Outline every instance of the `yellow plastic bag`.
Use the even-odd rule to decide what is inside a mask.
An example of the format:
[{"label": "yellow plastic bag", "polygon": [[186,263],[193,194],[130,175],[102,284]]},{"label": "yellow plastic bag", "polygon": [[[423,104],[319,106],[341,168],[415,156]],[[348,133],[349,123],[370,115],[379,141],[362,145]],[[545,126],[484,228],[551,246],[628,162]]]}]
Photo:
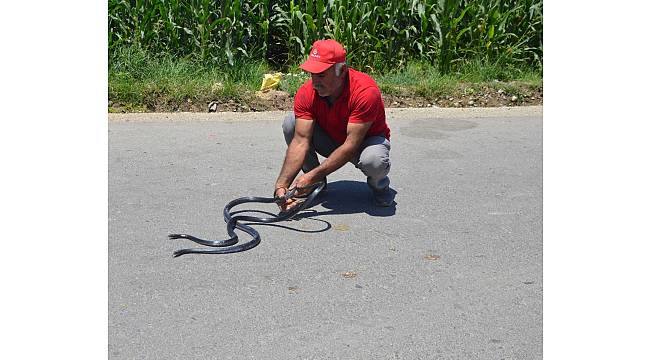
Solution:
[{"label": "yellow plastic bag", "polygon": [[259,89],[262,91],[267,91],[273,89],[277,89],[280,83],[282,75],[281,73],[275,73],[271,74],[265,74],[263,79],[261,88]]}]

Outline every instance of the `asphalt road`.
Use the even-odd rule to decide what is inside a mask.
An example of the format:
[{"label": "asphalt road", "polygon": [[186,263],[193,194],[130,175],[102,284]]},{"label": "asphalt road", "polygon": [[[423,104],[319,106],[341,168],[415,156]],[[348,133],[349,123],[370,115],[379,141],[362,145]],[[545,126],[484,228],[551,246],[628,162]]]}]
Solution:
[{"label": "asphalt road", "polygon": [[[175,249],[197,245],[188,241],[166,239],[167,233],[182,232],[213,239],[227,238],[221,210],[228,201],[243,196],[270,196],[285,150],[280,126],[283,113],[239,114],[173,114],[109,115],[109,359],[542,359],[542,110],[538,108],[446,111],[439,109],[389,110],[388,119],[393,132],[391,185],[397,192],[395,209],[372,208],[364,176],[350,164],[329,176],[328,194],[304,218],[284,224],[299,231],[258,225],[263,241],[254,249],[238,254],[170,256]],[[254,207],[274,212],[273,205]]]}]

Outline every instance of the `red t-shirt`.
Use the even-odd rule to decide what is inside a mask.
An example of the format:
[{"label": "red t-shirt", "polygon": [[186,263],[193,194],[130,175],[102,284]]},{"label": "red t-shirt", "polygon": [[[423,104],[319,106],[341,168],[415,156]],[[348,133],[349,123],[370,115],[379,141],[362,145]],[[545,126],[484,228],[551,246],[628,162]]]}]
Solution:
[{"label": "red t-shirt", "polygon": [[375,81],[369,75],[349,68],[348,75],[348,81],[343,92],[333,105],[329,105],[325,98],[321,98],[313,88],[311,79],[302,85],[297,92],[294,99],[294,115],[299,119],[316,120],[318,125],[334,140],[340,144],[344,143],[347,136],[347,123],[364,123],[373,122],[365,137],[376,136],[383,136],[390,140],[390,130],[386,122],[383,102],[380,91]]}]

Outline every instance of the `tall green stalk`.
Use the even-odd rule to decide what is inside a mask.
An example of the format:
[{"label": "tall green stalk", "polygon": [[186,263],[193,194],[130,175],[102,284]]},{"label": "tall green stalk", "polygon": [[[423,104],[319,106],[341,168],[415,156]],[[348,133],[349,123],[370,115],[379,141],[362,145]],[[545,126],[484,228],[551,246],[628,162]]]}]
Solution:
[{"label": "tall green stalk", "polygon": [[434,64],[443,75],[452,72],[456,63],[477,59],[488,63],[541,68],[543,56],[542,46],[543,0],[398,0],[388,1],[366,0],[235,0],[231,1],[211,0],[108,0],[109,55],[119,47],[136,45],[154,54],[170,54],[194,59],[218,66],[232,66],[237,63],[265,60],[278,67],[299,63],[304,59],[313,41],[324,38],[334,38],[343,43],[348,51],[350,64],[354,67],[370,71],[385,72],[392,69],[405,67],[411,61],[422,61]]}]

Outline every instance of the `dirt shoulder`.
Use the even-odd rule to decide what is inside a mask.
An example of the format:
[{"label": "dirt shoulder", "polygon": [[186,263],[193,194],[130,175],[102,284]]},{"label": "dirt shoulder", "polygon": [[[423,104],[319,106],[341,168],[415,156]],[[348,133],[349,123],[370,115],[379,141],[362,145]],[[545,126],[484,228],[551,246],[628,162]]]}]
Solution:
[{"label": "dirt shoulder", "polygon": [[[483,85],[467,84],[439,95],[421,96],[413,91],[406,91],[384,92],[382,96],[386,108],[425,108],[429,107],[448,108],[478,108],[524,106],[537,106],[543,104],[543,91],[541,87],[527,86],[519,84],[502,83],[498,84]],[[171,100],[162,95],[153,96],[146,99],[145,104],[136,106],[109,101],[108,108],[109,113],[152,112],[248,112],[271,111],[287,111],[293,108],[293,99],[288,92],[272,90],[265,92],[248,92],[244,93],[236,99],[218,99],[208,95],[180,100]]]}]

